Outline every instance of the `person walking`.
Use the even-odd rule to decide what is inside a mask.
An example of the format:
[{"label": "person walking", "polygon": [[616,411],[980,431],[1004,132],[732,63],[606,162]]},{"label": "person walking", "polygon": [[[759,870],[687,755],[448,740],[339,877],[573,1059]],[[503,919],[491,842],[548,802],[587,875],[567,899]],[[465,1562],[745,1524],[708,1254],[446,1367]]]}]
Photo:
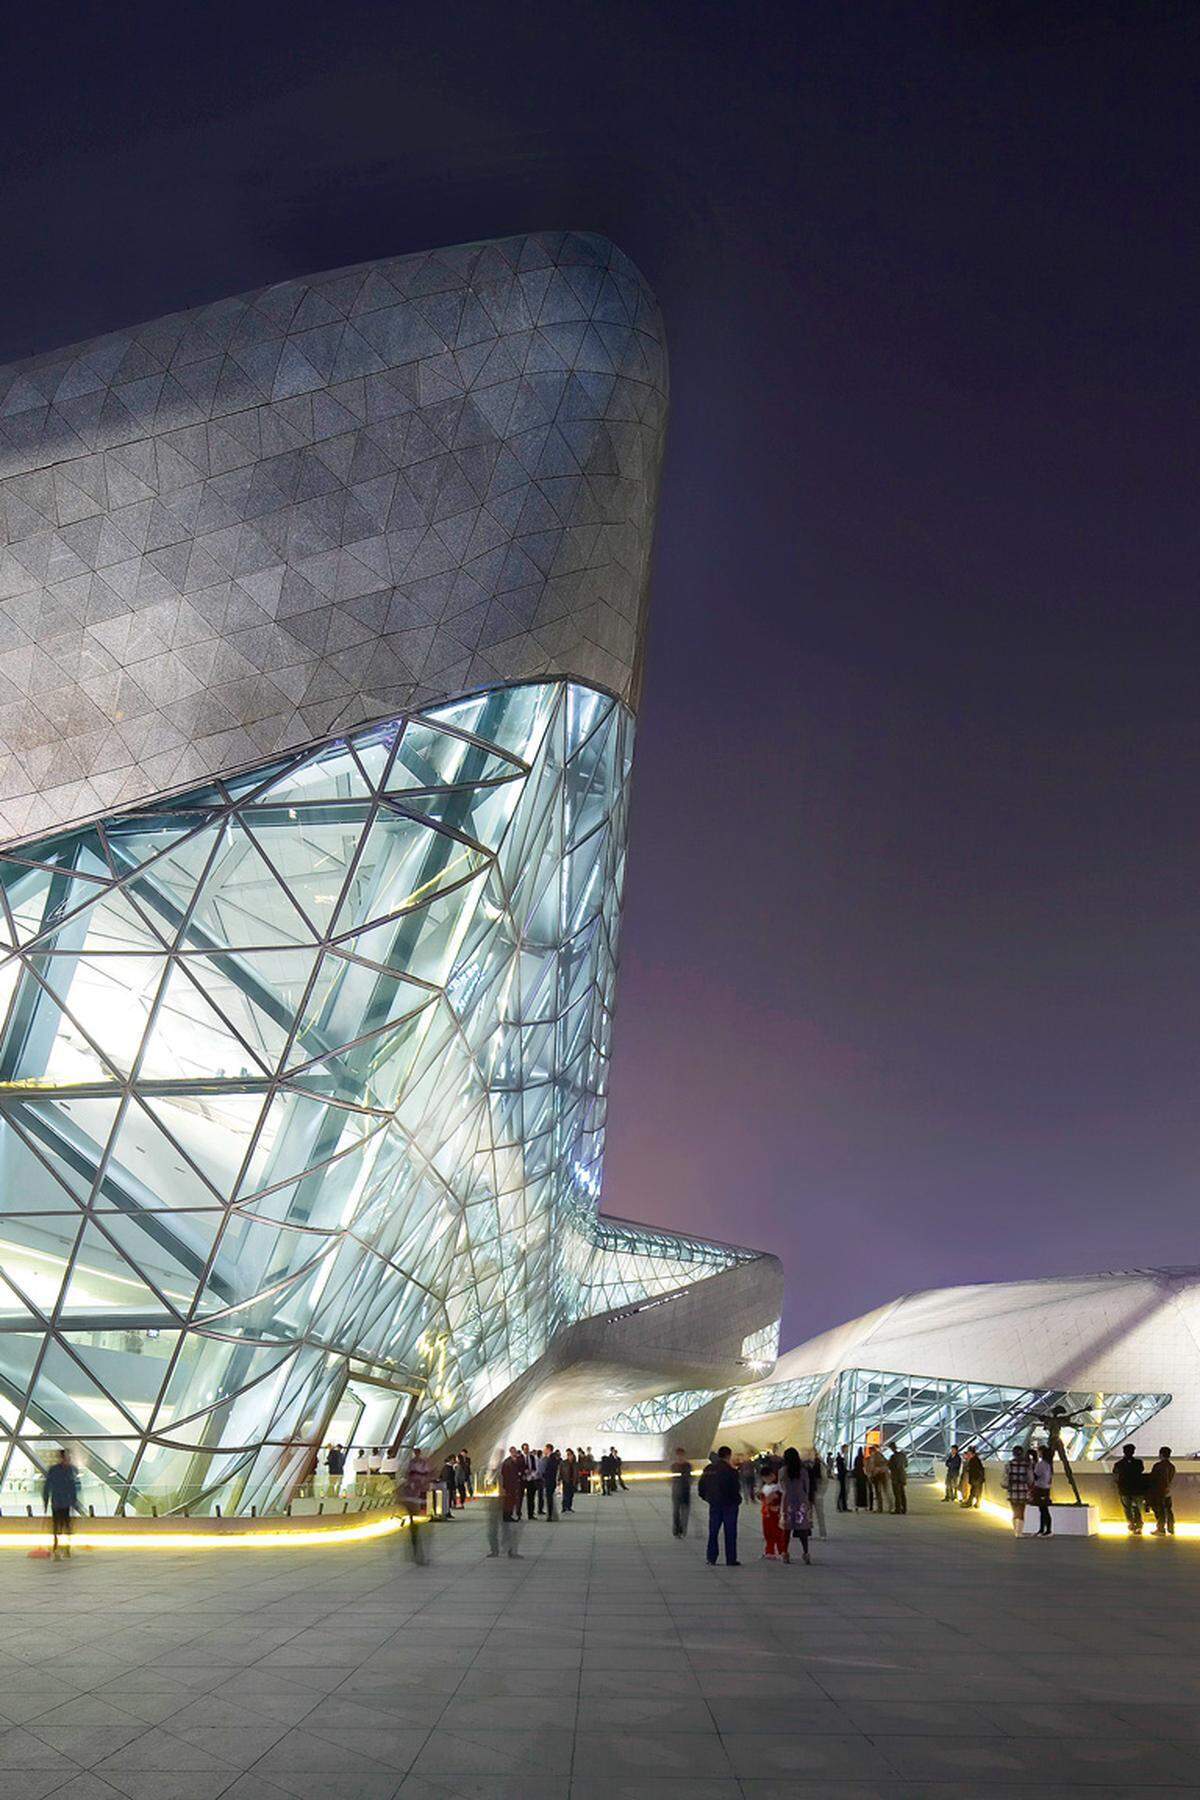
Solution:
[{"label": "person walking", "polygon": [[568,1447],[564,1454],[561,1465],[562,1511],[563,1515],[573,1512],[573,1503],[578,1480],[578,1462],[574,1448]]},{"label": "person walking", "polygon": [[944,1458],[945,1473],[944,1492],[942,1497],[943,1503],[954,1502],[958,1496],[959,1486],[963,1465],[963,1459],[956,1444],[951,1446],[949,1454]]},{"label": "person walking", "polygon": [[738,1513],[741,1503],[741,1485],[732,1463],[732,1449],[728,1446],[721,1446],[702,1472],[698,1486],[699,1498],[709,1506],[709,1527],[706,1557],[710,1567],[717,1564],[720,1540],[723,1533],[726,1566],[738,1566],[737,1542]]},{"label": "person walking", "polygon": [[51,1558],[56,1561],[63,1557],[69,1559],[71,1555],[70,1539],[72,1528],[72,1514],[80,1509],[78,1476],[68,1450],[63,1448],[45,1471],[42,1488],[43,1507],[50,1513],[52,1532]]},{"label": "person walking", "polygon": [[853,1474],[855,1501],[854,1511],[866,1510],[869,1506],[870,1492],[864,1450],[860,1448],[856,1451],[853,1461]]},{"label": "person walking", "polygon": [[1004,1483],[1011,1510],[1014,1534],[1018,1539],[1024,1536],[1026,1506],[1030,1497],[1031,1479],[1031,1469],[1025,1446],[1019,1443],[1012,1447],[1010,1459],[1006,1465]]},{"label": "person walking", "polygon": [[849,1510],[848,1493],[847,1489],[849,1465],[848,1456],[849,1446],[843,1445],[838,1452],[835,1461],[837,1488],[836,1510],[843,1513]]},{"label": "person walking", "polygon": [[1154,1535],[1175,1535],[1175,1523],[1171,1490],[1176,1470],[1171,1458],[1172,1452],[1169,1446],[1160,1447],[1158,1460],[1152,1465],[1147,1478],[1146,1497],[1156,1519]]},{"label": "person walking", "polygon": [[[741,1488],[743,1504],[749,1505],[753,1503],[759,1485],[759,1470],[753,1457],[744,1457],[739,1463],[736,1470]],[[769,1472],[770,1464],[764,1464],[765,1469]]]},{"label": "person walking", "polygon": [[980,1509],[986,1481],[986,1469],[974,1446],[970,1446],[965,1455],[963,1477],[966,1484],[966,1493],[962,1504],[969,1509]]},{"label": "person walking", "polygon": [[692,1464],[681,1447],[677,1447],[672,1465],[671,1494],[673,1535],[678,1538],[686,1538],[689,1524],[692,1482]]},{"label": "person walking", "polygon": [[806,1447],[802,1459],[808,1478],[810,1511],[818,1538],[824,1541],[827,1537],[824,1500],[826,1479],[824,1463],[814,1447]]},{"label": "person walking", "polygon": [[1053,1476],[1053,1466],[1045,1446],[1039,1444],[1032,1458],[1030,1496],[1039,1509],[1039,1527],[1037,1535],[1044,1538],[1053,1534],[1053,1523],[1050,1499]]},{"label": "person walking", "polygon": [[892,1514],[907,1514],[907,1453],[893,1444],[890,1455],[887,1459],[892,1493]]},{"label": "person walking", "polygon": [[[807,1564],[811,1562],[809,1547],[812,1523],[811,1463],[803,1461],[793,1446],[785,1450],[778,1478],[781,1496],[781,1523],[788,1539],[796,1538],[800,1541],[803,1561]],[[790,1561],[790,1553],[785,1553],[784,1560]]]},{"label": "person walking", "polygon": [[610,1451],[612,1461],[615,1484],[624,1492],[629,1491],[623,1477],[623,1460],[614,1445]]},{"label": "person walking", "polygon": [[888,1465],[879,1446],[877,1445],[872,1448],[868,1464],[868,1471],[873,1497],[873,1509],[880,1514],[887,1510],[889,1479]]},{"label": "person walking", "polygon": [[340,1444],[328,1446],[326,1458],[327,1480],[327,1490],[330,1497],[336,1497],[340,1494],[341,1484],[345,1468],[345,1448]]},{"label": "person walking", "polygon": [[[432,1465],[419,1447],[415,1446],[402,1479],[401,1503],[408,1517],[408,1536],[414,1564],[423,1565],[429,1561],[425,1527],[428,1522],[428,1496],[435,1483],[435,1473]],[[397,1476],[397,1487],[401,1482],[401,1477]]]},{"label": "person walking", "polygon": [[1143,1530],[1142,1498],[1145,1491],[1144,1461],[1137,1457],[1134,1444],[1128,1443],[1123,1446],[1121,1458],[1114,1464],[1113,1472],[1116,1485],[1131,1535],[1141,1535]]},{"label": "person walking", "polygon": [[581,1491],[590,1494],[592,1482],[596,1476],[597,1470],[595,1456],[590,1444],[585,1450],[580,1460],[581,1474]]}]

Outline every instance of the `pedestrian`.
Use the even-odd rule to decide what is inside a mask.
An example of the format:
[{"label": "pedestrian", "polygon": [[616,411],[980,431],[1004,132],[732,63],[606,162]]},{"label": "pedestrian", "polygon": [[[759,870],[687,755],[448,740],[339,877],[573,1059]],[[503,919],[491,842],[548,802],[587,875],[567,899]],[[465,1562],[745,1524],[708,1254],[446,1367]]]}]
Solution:
[{"label": "pedestrian", "polygon": [[623,1461],[614,1445],[610,1450],[614,1487],[613,1492],[619,1485],[620,1491],[628,1491],[627,1486],[623,1478]]},{"label": "pedestrian", "polygon": [[600,1455],[599,1464],[600,1489],[601,1495],[607,1495],[613,1491],[613,1483],[611,1459],[608,1453],[604,1452]]},{"label": "pedestrian", "polygon": [[1053,1477],[1053,1467],[1045,1445],[1038,1445],[1032,1460],[1030,1495],[1039,1509],[1039,1527],[1037,1535],[1042,1538],[1052,1535],[1053,1525],[1050,1497]]},{"label": "pedestrian", "polygon": [[442,1507],[438,1521],[453,1522],[453,1514],[457,1489],[457,1466],[453,1454],[447,1451],[440,1470],[439,1485],[442,1497]]},{"label": "pedestrian", "polygon": [[812,1523],[811,1464],[804,1462],[793,1446],[785,1450],[778,1480],[781,1492],[781,1521],[788,1538],[799,1538],[803,1560],[806,1564],[811,1562],[809,1547]]},{"label": "pedestrian", "polygon": [[808,1476],[810,1510],[818,1538],[824,1541],[827,1537],[824,1500],[826,1481],[825,1465],[815,1449],[807,1446],[801,1458]]},{"label": "pedestrian", "polygon": [[1175,1535],[1175,1523],[1171,1490],[1176,1470],[1171,1458],[1172,1452],[1170,1446],[1162,1446],[1159,1451],[1159,1458],[1151,1467],[1147,1480],[1146,1495],[1156,1520],[1154,1535]]},{"label": "pedestrian", "polygon": [[671,1466],[672,1476],[671,1482],[672,1526],[673,1535],[678,1538],[686,1537],[689,1523],[692,1481],[692,1465],[681,1446],[675,1449],[675,1459]]},{"label": "pedestrian", "polygon": [[986,1481],[986,1469],[976,1449],[970,1445],[965,1456],[963,1474],[966,1490],[963,1505],[969,1509],[980,1509]]},{"label": "pedestrian", "polygon": [[[753,1458],[747,1457],[742,1459],[737,1468],[739,1480],[741,1486],[743,1503],[749,1505],[753,1503],[759,1482],[759,1473]],[[768,1473],[771,1465],[764,1460],[764,1468]]]},{"label": "pedestrian", "polygon": [[328,1447],[326,1459],[328,1493],[332,1497],[336,1497],[340,1494],[341,1484],[345,1467],[345,1447],[339,1443]]},{"label": "pedestrian", "polygon": [[80,1509],[78,1476],[67,1448],[61,1448],[57,1457],[45,1471],[42,1489],[43,1506],[50,1513],[52,1530],[51,1560],[71,1557],[70,1539],[72,1528],[72,1513]]},{"label": "pedestrian", "polygon": [[523,1451],[513,1444],[501,1463],[498,1474],[498,1482],[501,1516],[499,1542],[489,1550],[489,1555],[498,1555],[502,1544],[509,1558],[518,1558],[520,1554],[518,1548],[527,1466]]},{"label": "pedestrian", "polygon": [[848,1453],[849,1445],[843,1445],[837,1453],[835,1464],[837,1484],[837,1495],[836,1510],[844,1513],[849,1510],[848,1492],[847,1488],[849,1465]]},{"label": "pedestrian", "polygon": [[698,1486],[699,1498],[709,1506],[709,1528],[706,1557],[710,1566],[716,1566],[720,1540],[723,1532],[726,1566],[738,1566],[737,1542],[738,1510],[741,1504],[741,1485],[732,1463],[732,1449],[728,1446],[721,1446],[702,1472]]},{"label": "pedestrian", "polygon": [[781,1515],[782,1495],[780,1485],[769,1472],[759,1491],[764,1548],[763,1559],[789,1561],[789,1535],[783,1524]]},{"label": "pedestrian", "polygon": [[877,1444],[872,1448],[868,1464],[868,1471],[873,1497],[873,1510],[881,1514],[887,1509],[888,1493],[890,1483],[888,1466],[880,1448]]},{"label": "pedestrian", "polygon": [[[428,1496],[436,1480],[432,1465],[418,1446],[414,1448],[402,1478],[401,1502],[408,1519],[408,1536],[413,1562],[423,1566],[429,1560],[425,1529],[428,1519]],[[397,1486],[401,1486],[401,1477],[397,1476]]]},{"label": "pedestrian", "polygon": [[1026,1506],[1030,1496],[1031,1478],[1031,1469],[1025,1446],[1019,1443],[1012,1447],[1010,1459],[1005,1468],[1005,1487],[1011,1510],[1014,1535],[1019,1538],[1023,1537]]},{"label": "pedestrian", "polygon": [[542,1510],[542,1500],[544,1500],[546,1522],[556,1522],[555,1505],[561,1458],[555,1446],[548,1444],[538,1463],[538,1475],[541,1488],[541,1497],[539,1501],[539,1514]]},{"label": "pedestrian", "polygon": [[574,1448],[568,1447],[563,1456],[561,1468],[562,1500],[562,1511],[564,1515],[573,1512],[573,1503],[578,1481],[578,1461]]},{"label": "pedestrian", "polygon": [[585,1450],[581,1463],[581,1473],[583,1477],[583,1491],[590,1494],[592,1483],[597,1473],[596,1461],[592,1447],[588,1445]]},{"label": "pedestrian", "polygon": [[960,1479],[963,1466],[963,1459],[956,1444],[951,1446],[949,1454],[944,1458],[945,1474],[944,1492],[942,1497],[943,1503],[956,1501],[958,1495]]},{"label": "pedestrian", "polygon": [[897,1514],[907,1514],[907,1454],[899,1447],[893,1444],[890,1455],[887,1459],[892,1493],[892,1513]]},{"label": "pedestrian", "polygon": [[855,1497],[855,1511],[868,1509],[870,1492],[864,1450],[860,1448],[856,1451],[853,1461],[853,1474]]},{"label": "pedestrian", "polygon": [[524,1494],[528,1521],[533,1521],[539,1491],[539,1481],[537,1472],[538,1460],[537,1453],[533,1452],[527,1443],[522,1443],[521,1449],[524,1465]]},{"label": "pedestrian", "polygon": [[1136,1454],[1134,1444],[1126,1443],[1113,1469],[1114,1478],[1131,1535],[1141,1535],[1143,1530],[1142,1500],[1145,1489],[1144,1462]]}]

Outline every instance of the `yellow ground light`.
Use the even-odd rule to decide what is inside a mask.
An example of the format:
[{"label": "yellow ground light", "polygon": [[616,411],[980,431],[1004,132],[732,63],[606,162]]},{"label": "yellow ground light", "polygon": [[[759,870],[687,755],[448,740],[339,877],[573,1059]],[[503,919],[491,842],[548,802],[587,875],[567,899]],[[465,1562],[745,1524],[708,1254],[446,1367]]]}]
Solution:
[{"label": "yellow ground light", "polygon": [[[265,1528],[237,1531],[225,1529],[206,1532],[125,1529],[108,1532],[76,1531],[68,1539],[73,1548],[102,1549],[211,1550],[324,1548],[336,1544],[359,1543],[387,1537],[409,1526],[408,1517],[390,1517],[353,1525],[329,1525],[322,1528],[279,1530]],[[50,1548],[53,1540],[50,1532],[0,1532],[0,1549]],[[627,1472],[626,1483],[669,1480],[671,1471]]]},{"label": "yellow ground light", "polygon": [[[1009,1506],[983,1498],[978,1509],[979,1515],[1001,1525],[1012,1534],[1012,1515]],[[1108,1521],[1100,1520],[1097,1535],[1107,1538],[1129,1539],[1138,1535],[1129,1532],[1128,1527],[1122,1521]],[[1200,1522],[1183,1521],[1176,1524],[1175,1535],[1181,1539],[1200,1539]],[[942,1492],[943,1483],[934,1481],[929,1484],[932,1489]],[[1152,1530],[1142,1536],[1154,1536]]]}]

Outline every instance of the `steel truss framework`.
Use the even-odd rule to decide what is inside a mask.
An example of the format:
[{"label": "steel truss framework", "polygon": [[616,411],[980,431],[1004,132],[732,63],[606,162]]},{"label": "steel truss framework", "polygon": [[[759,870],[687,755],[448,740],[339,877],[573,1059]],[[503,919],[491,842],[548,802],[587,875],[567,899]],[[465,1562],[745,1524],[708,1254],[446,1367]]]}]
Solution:
[{"label": "steel truss framework", "polygon": [[76,1446],[94,1491],[134,1506],[278,1508],[304,1474],[353,1368],[408,1395],[411,1433],[442,1439],[528,1367],[566,1320],[678,1286],[729,1264],[740,1253],[597,1219],[633,719],[623,704],[578,683],[550,680],[501,687],[362,730],[171,799],[9,851],[0,864],[0,1430],[5,1478],[32,1476],[64,1439]]},{"label": "steel truss framework", "polygon": [[1169,1393],[1104,1393],[1016,1388],[864,1369],[841,1371],[818,1405],[816,1432],[818,1445],[827,1452],[844,1443],[862,1443],[868,1431],[879,1430],[883,1440],[916,1454],[944,1455],[952,1444],[974,1443],[984,1456],[1005,1453],[1013,1442],[1038,1436],[1029,1414],[1062,1407],[1068,1411],[1087,1409],[1087,1420],[1063,1432],[1063,1443],[1072,1461],[1102,1457],[1171,1402]]},{"label": "steel truss framework", "polygon": [[811,1404],[829,1378],[827,1372],[770,1384],[751,1387],[731,1395],[722,1415],[722,1424],[732,1423],[770,1413],[793,1409]]}]

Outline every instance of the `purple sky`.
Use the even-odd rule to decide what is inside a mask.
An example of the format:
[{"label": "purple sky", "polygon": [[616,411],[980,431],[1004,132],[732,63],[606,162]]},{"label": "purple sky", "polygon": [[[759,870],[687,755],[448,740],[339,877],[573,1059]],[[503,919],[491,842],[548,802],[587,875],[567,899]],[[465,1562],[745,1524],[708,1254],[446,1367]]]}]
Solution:
[{"label": "purple sky", "polygon": [[276,279],[363,258],[549,224],[605,229],[641,263],[665,309],[675,383],[636,797],[606,1193],[612,1211],[776,1249],[789,1275],[788,1342],[917,1285],[1196,1259],[1200,677],[1197,662],[1197,13],[1191,4],[663,4],[432,7],[296,4],[99,10],[65,36],[28,11],[5,56],[2,358]]}]

